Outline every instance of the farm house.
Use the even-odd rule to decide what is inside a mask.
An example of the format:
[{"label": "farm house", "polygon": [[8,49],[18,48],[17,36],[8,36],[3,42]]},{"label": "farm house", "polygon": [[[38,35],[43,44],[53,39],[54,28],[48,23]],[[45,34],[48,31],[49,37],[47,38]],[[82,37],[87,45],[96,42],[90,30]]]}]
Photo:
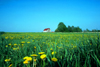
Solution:
[{"label": "farm house", "polygon": [[50,28],[47,28],[42,31],[44,32],[51,32]]}]

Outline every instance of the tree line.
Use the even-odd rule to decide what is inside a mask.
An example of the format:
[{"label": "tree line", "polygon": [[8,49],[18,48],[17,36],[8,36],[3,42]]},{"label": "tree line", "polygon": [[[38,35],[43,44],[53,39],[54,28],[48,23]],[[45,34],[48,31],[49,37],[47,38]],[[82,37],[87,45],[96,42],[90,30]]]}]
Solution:
[{"label": "tree line", "polygon": [[100,32],[100,30],[92,29],[94,30],[85,29],[87,30],[83,30],[83,32]]},{"label": "tree line", "polygon": [[55,32],[100,32],[100,30],[93,29],[92,31],[91,31],[87,29],[82,31],[83,30],[79,27],[70,26],[66,27],[66,25],[62,22],[61,21],[58,25],[57,30],[56,28]]}]

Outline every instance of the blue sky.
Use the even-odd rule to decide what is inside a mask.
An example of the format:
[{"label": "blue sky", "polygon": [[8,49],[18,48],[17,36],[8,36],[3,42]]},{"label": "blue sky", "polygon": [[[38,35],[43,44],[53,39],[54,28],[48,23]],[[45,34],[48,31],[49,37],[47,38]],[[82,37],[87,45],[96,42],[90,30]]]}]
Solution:
[{"label": "blue sky", "polygon": [[72,26],[72,25],[76,27],[78,26],[83,30],[87,29],[88,28],[89,30],[96,29],[100,29],[100,0],[0,0],[0,31],[11,32],[42,32],[44,28],[49,28],[52,30],[50,31],[55,31],[55,30],[57,27],[59,23],[59,22],[63,22],[66,26]]}]

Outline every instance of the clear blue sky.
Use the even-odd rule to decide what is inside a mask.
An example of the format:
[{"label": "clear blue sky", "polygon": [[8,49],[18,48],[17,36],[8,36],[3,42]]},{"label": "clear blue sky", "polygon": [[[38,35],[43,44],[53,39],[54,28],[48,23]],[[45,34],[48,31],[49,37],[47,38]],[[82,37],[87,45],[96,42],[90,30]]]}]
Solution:
[{"label": "clear blue sky", "polygon": [[60,21],[61,22],[63,22],[67,27],[68,25],[72,26],[72,25],[76,27],[78,26],[83,30],[87,29],[88,28],[89,30],[96,29],[100,29],[100,0],[0,0],[0,31],[11,32],[42,32],[44,28],[49,28],[52,30],[50,31],[55,31],[55,30],[57,27]]}]

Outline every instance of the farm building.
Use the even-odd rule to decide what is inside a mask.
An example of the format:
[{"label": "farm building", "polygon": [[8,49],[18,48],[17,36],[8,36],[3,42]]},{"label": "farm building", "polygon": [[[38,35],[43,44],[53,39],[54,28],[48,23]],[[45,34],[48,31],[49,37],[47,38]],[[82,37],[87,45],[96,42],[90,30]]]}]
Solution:
[{"label": "farm building", "polygon": [[51,32],[50,28],[47,28],[42,31],[44,32]]}]

